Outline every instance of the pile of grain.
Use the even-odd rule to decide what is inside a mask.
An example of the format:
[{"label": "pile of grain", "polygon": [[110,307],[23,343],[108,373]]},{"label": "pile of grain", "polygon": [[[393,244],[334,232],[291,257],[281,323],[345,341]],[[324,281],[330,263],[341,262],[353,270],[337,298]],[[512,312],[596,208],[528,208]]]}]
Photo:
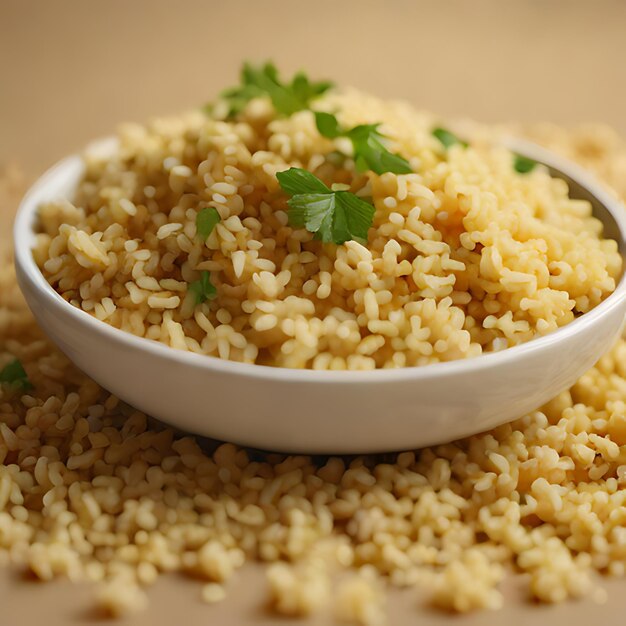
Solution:
[{"label": "pile of grain", "polygon": [[[14,357],[20,358],[36,388],[25,396],[3,387],[0,397],[0,560],[28,567],[43,580],[59,576],[97,581],[99,604],[116,614],[143,607],[146,601],[144,591],[162,572],[184,571],[207,580],[202,594],[207,603],[221,600],[227,590],[237,595],[237,570],[250,559],[267,562],[268,588],[277,612],[303,615],[331,603],[339,617],[369,625],[384,619],[384,585],[416,587],[427,590],[436,605],[461,611],[502,605],[498,584],[509,565],[529,574],[530,592],[541,601],[556,602],[593,591],[598,573],[622,577],[626,562],[626,342],[622,340],[570,389],[533,414],[492,431],[450,444],[384,458],[320,459],[253,454],[228,444],[214,448],[211,442],[179,436],[117,400],[75,369],[42,335],[24,307],[9,261],[0,269],[0,367]],[[593,168],[616,188],[626,180],[626,145],[608,131],[575,134],[533,129],[527,132]],[[337,589],[329,582],[343,572]]]},{"label": "pile of grain", "polygon": [[[87,157],[87,173],[74,202],[51,203],[41,208],[42,233],[36,258],[48,280],[65,299],[113,326],[181,349],[243,362],[313,369],[367,369],[411,366],[468,357],[511,346],[550,332],[591,309],[613,291],[622,264],[615,242],[601,239],[601,227],[587,202],[569,199],[566,184],[539,168],[527,174],[516,173],[510,151],[481,145],[444,147],[431,133],[438,120],[408,106],[349,91],[326,95],[315,106],[337,112],[343,126],[380,122],[392,148],[410,161],[415,174],[357,173],[352,158],[338,158],[337,149],[349,154],[351,147],[319,135],[312,110],[301,111],[287,118],[277,118],[269,102],[255,99],[237,121],[216,121],[199,112],[126,127],[120,133],[120,153],[112,158]],[[281,191],[275,174],[292,166],[306,168],[330,185],[343,184],[373,202],[376,212],[366,245],[351,240],[339,246],[314,240],[312,232],[289,226],[285,193]],[[195,230],[199,210],[214,206],[222,219],[205,242]],[[208,270],[218,296],[199,305],[189,285]]]}]

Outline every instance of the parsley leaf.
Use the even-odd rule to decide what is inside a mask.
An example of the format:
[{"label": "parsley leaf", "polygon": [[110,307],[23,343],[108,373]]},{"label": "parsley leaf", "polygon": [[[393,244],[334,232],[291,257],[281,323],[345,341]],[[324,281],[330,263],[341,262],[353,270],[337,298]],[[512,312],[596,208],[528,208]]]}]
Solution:
[{"label": "parsley leaf", "polygon": [[359,125],[348,130],[342,129],[334,115],[324,112],[315,112],[316,125],[321,135],[328,138],[335,138],[341,136],[349,137],[353,145],[355,165],[358,171],[372,170],[378,175],[388,172],[403,174],[413,172],[407,160],[399,155],[389,152],[382,142],[383,136],[378,130],[378,124]]},{"label": "parsley leaf", "polygon": [[278,173],[277,178],[283,191],[290,195],[305,194],[329,194],[333,191],[313,174],[304,169],[292,167],[288,170]]},{"label": "parsley leaf", "polygon": [[351,130],[348,134],[354,146],[355,160],[357,170],[362,171],[369,169],[380,175],[386,172],[401,174],[411,173],[412,170],[407,160],[399,155],[389,152],[381,142],[382,136],[377,129],[377,125],[367,125],[365,126],[358,126]]},{"label": "parsley leaf", "polygon": [[437,138],[446,149],[450,148],[453,144],[459,144],[464,147],[468,147],[468,143],[458,138],[455,134],[448,130],[440,127],[436,128],[432,131],[432,135]]},{"label": "parsley leaf", "polygon": [[217,295],[217,290],[210,280],[210,275],[208,271],[202,271],[200,279],[193,282],[189,285],[189,291],[194,294],[196,303],[197,306],[203,303],[207,300],[214,299]]},{"label": "parsley leaf", "polygon": [[534,169],[537,164],[537,162],[527,157],[517,154],[514,159],[514,169],[519,173],[523,174],[528,173]]},{"label": "parsley leaf", "polygon": [[321,135],[327,138],[335,138],[340,136],[345,133],[341,128],[336,117],[333,114],[325,112],[315,112],[316,126]]},{"label": "parsley leaf", "polygon": [[25,391],[33,388],[33,386],[29,380],[21,362],[17,359],[15,359],[7,364],[0,372],[0,383],[5,383],[20,388]]},{"label": "parsley leaf", "polygon": [[310,101],[320,96],[333,87],[333,83],[330,81],[326,81],[310,82],[305,73],[300,71],[292,78],[291,88],[295,96],[302,102],[307,104],[306,109]]},{"label": "parsley leaf", "polygon": [[215,207],[206,207],[199,211],[196,216],[196,230],[199,237],[204,241],[209,237],[214,228],[221,220],[219,213]]},{"label": "parsley leaf", "polygon": [[306,170],[292,167],[288,170],[277,173],[277,178],[282,189],[292,197],[288,200],[290,224],[296,227],[303,227],[310,232],[315,233],[317,239],[327,243],[341,244],[349,240],[366,241],[375,211],[374,207],[349,191],[341,190],[334,191],[326,186],[322,181]]},{"label": "parsley leaf", "polygon": [[240,113],[251,99],[264,96],[269,96],[276,111],[281,114],[289,116],[297,111],[309,108],[309,103],[332,87],[332,83],[328,81],[311,82],[303,72],[298,72],[289,84],[281,82],[276,68],[273,63],[268,62],[258,67],[246,62],[241,70],[240,85],[223,91],[221,95],[230,105],[228,117],[233,117]]}]

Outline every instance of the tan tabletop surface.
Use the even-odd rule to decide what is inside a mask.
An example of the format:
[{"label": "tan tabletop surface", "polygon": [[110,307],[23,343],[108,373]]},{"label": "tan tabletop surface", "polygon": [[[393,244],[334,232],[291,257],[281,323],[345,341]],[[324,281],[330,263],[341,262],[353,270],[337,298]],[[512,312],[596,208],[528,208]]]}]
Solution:
[{"label": "tan tabletop surface", "polygon": [[[622,0],[386,0],[197,0],[0,0],[0,165],[17,161],[30,177],[88,140],[110,133],[119,122],[191,107],[209,100],[222,87],[234,83],[241,60],[273,58],[286,73],[305,67],[312,77],[332,79],[383,95],[410,99],[420,107],[486,121],[552,121],[569,125],[590,121],[608,122],[626,135],[626,3]],[[120,623],[128,626],[265,625],[290,626],[296,622],[269,614],[264,607],[263,579],[257,567],[247,567],[231,582],[229,600],[211,608],[199,602],[200,584],[172,577],[161,580],[150,592],[150,610]],[[541,607],[523,602],[523,579],[507,583],[507,594],[512,600],[502,612],[457,618],[427,611],[410,591],[389,596],[391,626],[415,624],[485,626],[624,624],[626,607],[623,581],[608,583],[609,601],[600,607],[587,600],[558,607]],[[103,624],[102,618],[91,611],[91,589],[62,582],[40,585],[14,572],[0,571],[0,626]],[[0,237],[6,240],[11,210],[1,198]],[[320,616],[313,624],[329,624],[329,616]]]}]

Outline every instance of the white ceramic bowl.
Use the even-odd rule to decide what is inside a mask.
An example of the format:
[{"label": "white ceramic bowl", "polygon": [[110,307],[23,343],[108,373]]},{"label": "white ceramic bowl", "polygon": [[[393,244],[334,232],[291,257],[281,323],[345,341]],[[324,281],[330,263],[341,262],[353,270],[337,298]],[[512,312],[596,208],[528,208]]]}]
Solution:
[{"label": "white ceramic bowl", "polygon": [[[398,450],[419,447],[459,438],[500,425],[533,410],[569,386],[607,351],[618,335],[626,309],[626,282],[623,276],[615,292],[593,310],[552,334],[509,349],[471,359],[411,368],[357,372],[295,370],[237,363],[172,349],[163,344],[134,336],[106,324],[65,302],[46,281],[31,256],[37,209],[41,202],[71,196],[84,170],[80,156],[69,156],[42,176],[23,199],[15,223],[15,256],[18,281],[32,312],[49,337],[87,374],[126,402],[164,421],[191,432],[261,448],[295,452],[346,453]],[[626,236],[626,210],[583,170],[529,143],[509,140],[509,147],[545,164],[570,183],[573,196],[589,198],[605,225],[605,234],[618,240],[623,255]],[[96,147],[106,153],[116,149],[109,139]]]}]

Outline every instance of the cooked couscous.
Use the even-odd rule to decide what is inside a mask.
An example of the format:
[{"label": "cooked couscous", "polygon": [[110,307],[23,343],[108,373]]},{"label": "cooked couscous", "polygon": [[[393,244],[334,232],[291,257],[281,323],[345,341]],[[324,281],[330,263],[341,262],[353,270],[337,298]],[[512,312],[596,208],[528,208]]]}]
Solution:
[{"label": "cooked couscous", "polygon": [[[85,155],[86,172],[73,200],[42,205],[36,258],[48,281],[67,301],[113,326],[179,349],[250,363],[313,369],[366,369],[413,366],[474,356],[512,346],[550,332],[593,308],[613,290],[622,265],[615,241],[602,239],[602,228],[587,202],[568,198],[568,186],[528,160],[484,142],[464,144],[434,118],[404,105],[296,77],[292,83],[281,83],[269,65],[261,69],[245,68],[242,87],[227,91],[210,112],[199,111],[121,128],[117,153],[105,158]],[[284,103],[285,97],[302,92],[309,95]]]}]

